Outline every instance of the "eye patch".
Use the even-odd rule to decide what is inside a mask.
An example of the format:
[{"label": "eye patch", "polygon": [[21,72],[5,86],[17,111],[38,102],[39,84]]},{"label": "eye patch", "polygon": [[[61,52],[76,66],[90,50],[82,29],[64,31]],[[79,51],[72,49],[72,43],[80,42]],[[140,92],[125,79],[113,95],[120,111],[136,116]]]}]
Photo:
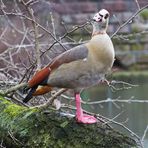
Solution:
[{"label": "eye patch", "polygon": [[107,19],[109,16],[109,14],[107,13],[104,18]]},{"label": "eye patch", "polygon": [[99,13],[100,16],[103,17],[103,15]]}]

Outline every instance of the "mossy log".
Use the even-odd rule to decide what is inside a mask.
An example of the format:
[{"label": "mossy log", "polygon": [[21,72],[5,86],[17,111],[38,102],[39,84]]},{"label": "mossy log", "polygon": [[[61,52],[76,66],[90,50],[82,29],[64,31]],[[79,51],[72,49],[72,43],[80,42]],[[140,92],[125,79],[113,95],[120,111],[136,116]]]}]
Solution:
[{"label": "mossy log", "polygon": [[29,148],[98,148],[127,148],[136,147],[136,141],[131,138],[125,135],[120,133],[113,129],[99,123],[95,124],[89,125],[80,124],[76,123],[75,119],[61,116],[59,112],[51,111],[49,109],[48,113],[42,112],[37,109],[33,109],[17,105],[1,97],[0,98],[0,142],[2,142],[2,145],[7,147],[16,148],[28,147]]}]

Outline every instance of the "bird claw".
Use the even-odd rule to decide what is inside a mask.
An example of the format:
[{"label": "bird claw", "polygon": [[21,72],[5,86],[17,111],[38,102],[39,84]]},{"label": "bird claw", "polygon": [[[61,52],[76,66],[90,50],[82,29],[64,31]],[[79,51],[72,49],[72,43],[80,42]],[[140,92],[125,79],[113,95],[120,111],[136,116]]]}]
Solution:
[{"label": "bird claw", "polygon": [[86,115],[88,114],[84,114],[81,116],[77,116],[76,118],[78,123],[91,124],[98,122],[97,121],[97,120],[94,116]]}]

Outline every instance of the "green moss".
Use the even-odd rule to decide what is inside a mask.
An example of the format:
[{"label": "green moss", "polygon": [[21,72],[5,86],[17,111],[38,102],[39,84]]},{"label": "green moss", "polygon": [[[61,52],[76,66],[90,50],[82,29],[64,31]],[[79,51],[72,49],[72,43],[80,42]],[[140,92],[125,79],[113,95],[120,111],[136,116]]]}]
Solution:
[{"label": "green moss", "polygon": [[138,25],[137,24],[133,24],[131,28],[131,33],[138,33],[139,31],[140,30]]},{"label": "green moss", "polygon": [[18,115],[23,109],[22,108],[15,105],[16,104],[13,104],[9,105],[5,110],[4,108],[4,113],[6,113],[13,117]]},{"label": "green moss", "polygon": [[131,50],[142,50],[144,46],[145,45],[140,44],[136,43],[138,44],[132,44],[131,46]]},{"label": "green moss", "polygon": [[140,15],[144,20],[148,20],[148,9],[144,9],[141,13],[140,11]]},{"label": "green moss", "polygon": [[[110,128],[105,128],[105,125],[97,124],[89,125],[77,124],[74,119],[70,119],[66,117],[61,117],[59,113],[49,110],[48,114],[43,113],[35,109],[30,109],[21,106],[15,105],[1,97],[0,98],[0,139],[4,139],[5,146],[13,148],[21,147],[38,148],[45,148],[49,147],[56,148],[84,148],[82,147],[89,148],[104,147],[117,148],[115,147],[121,148],[125,147],[135,145],[135,141],[124,135]],[[13,137],[17,139],[14,143],[14,140],[10,138],[10,132]]]}]

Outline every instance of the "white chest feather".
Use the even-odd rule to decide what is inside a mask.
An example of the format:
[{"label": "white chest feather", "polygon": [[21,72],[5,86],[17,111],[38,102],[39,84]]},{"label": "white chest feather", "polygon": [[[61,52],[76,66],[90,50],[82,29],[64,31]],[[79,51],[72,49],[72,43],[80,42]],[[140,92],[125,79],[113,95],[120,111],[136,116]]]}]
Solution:
[{"label": "white chest feather", "polygon": [[115,55],[114,50],[114,48],[112,42],[110,38],[107,34],[100,34],[102,35],[97,35],[93,37],[92,38],[88,44],[87,45],[88,48],[90,53],[91,59],[94,59],[94,62],[101,64],[105,68],[111,68],[113,64]]}]

